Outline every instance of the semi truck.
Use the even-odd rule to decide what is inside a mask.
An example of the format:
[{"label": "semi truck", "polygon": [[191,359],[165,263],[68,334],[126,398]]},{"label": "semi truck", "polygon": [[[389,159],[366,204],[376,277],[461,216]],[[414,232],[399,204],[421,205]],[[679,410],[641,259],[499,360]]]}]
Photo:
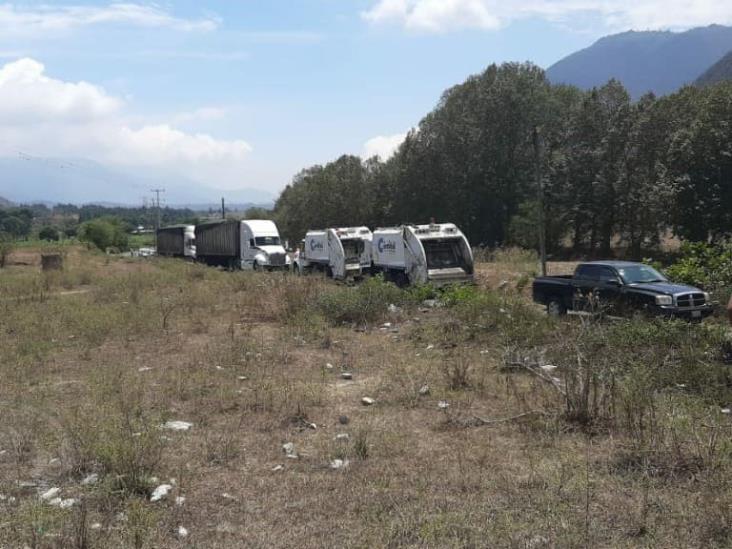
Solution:
[{"label": "semi truck", "polygon": [[193,260],[196,258],[195,226],[191,225],[175,225],[158,229],[156,234],[157,250],[157,254],[161,256],[174,257],[180,257]]},{"label": "semi truck", "polygon": [[222,266],[230,269],[257,270],[288,270],[290,266],[290,259],[282,245],[278,229],[272,220],[221,220],[197,225],[195,231],[198,260],[211,266]]},{"label": "semi truck", "polygon": [[376,229],[373,234],[372,253],[373,270],[382,273],[386,279],[392,281],[401,286],[409,284],[430,284],[441,286],[457,283],[469,283],[474,281],[474,261],[471,247],[466,237],[453,223],[432,223],[427,225],[406,225],[398,227]]},{"label": "semi truck", "polygon": [[293,267],[298,275],[316,270],[324,272],[330,277],[340,280],[360,278],[371,269],[371,255],[372,233],[367,227],[349,227],[309,231],[301,245],[301,249],[294,259]]}]

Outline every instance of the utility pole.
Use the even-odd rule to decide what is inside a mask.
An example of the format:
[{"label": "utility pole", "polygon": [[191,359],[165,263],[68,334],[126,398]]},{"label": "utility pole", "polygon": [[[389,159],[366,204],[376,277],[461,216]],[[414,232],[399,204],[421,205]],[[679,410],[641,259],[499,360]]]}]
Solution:
[{"label": "utility pole", "polygon": [[535,162],[535,174],[536,188],[538,200],[539,249],[542,273],[542,276],[547,276],[546,240],[545,213],[544,208],[544,192],[542,168],[542,162],[543,144],[539,127],[534,127],[533,139]]},{"label": "utility pole", "polygon": [[221,209],[222,219],[226,219],[225,199],[223,196],[221,199]]},{"label": "utility pole", "polygon": [[165,192],[165,189],[152,189],[151,192],[155,194],[156,219],[155,226],[155,239],[156,251],[158,246],[158,230],[160,229],[161,221],[160,194]]}]

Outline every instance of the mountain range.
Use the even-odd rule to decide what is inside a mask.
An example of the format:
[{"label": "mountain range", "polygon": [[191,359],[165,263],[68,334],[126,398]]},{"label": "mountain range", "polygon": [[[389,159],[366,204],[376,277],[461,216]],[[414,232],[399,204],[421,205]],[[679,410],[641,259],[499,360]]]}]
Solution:
[{"label": "mountain range", "polygon": [[721,59],[701,75],[696,81],[696,85],[703,86],[712,85],[724,81],[732,80],[732,51],[731,51]]},{"label": "mountain range", "polygon": [[165,193],[160,197],[170,206],[191,205],[220,207],[220,201],[223,196],[229,204],[259,204],[268,205],[273,202],[273,196],[265,191],[247,188],[232,191],[212,188],[180,176],[146,170],[144,174],[118,169],[85,159],[66,159],[19,157],[0,157],[0,196],[15,203],[54,203],[140,205],[145,200],[152,201],[151,188],[165,188]]},{"label": "mountain range", "polygon": [[586,89],[602,85],[612,78],[620,80],[635,100],[650,90],[657,95],[672,93],[687,84],[692,84],[732,50],[732,27],[712,25],[678,33],[667,31],[626,32],[602,38],[589,47],[574,53],[556,63],[547,69],[547,77],[554,83],[570,84]]}]

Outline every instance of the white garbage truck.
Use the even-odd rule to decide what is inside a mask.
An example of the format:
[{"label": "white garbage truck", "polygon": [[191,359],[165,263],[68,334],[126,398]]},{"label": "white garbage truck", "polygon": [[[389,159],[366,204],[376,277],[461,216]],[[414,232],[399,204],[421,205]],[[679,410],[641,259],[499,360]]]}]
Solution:
[{"label": "white garbage truck", "polygon": [[221,220],[197,225],[195,231],[198,260],[209,265],[222,266],[233,269],[274,270],[290,270],[290,259],[282,244],[278,230],[274,222],[270,220]]},{"label": "white garbage truck", "polygon": [[295,259],[294,269],[300,274],[316,271],[323,271],[330,277],[340,280],[351,278],[359,278],[371,270],[371,255],[372,233],[367,227],[349,227],[347,228],[332,228],[324,230],[314,230],[308,232]]},{"label": "white garbage truck", "polygon": [[406,225],[399,227],[376,229],[373,234],[372,259],[374,271],[383,273],[385,278],[400,285],[415,284],[431,284],[438,286],[459,283],[469,283],[474,281],[474,261],[471,247],[466,237],[456,225],[448,223],[439,224],[434,223],[426,225]]},{"label": "white garbage truck", "polygon": [[157,250],[157,254],[161,256],[176,257],[180,257],[192,260],[196,259],[195,226],[191,225],[175,225],[158,229],[156,234]]}]

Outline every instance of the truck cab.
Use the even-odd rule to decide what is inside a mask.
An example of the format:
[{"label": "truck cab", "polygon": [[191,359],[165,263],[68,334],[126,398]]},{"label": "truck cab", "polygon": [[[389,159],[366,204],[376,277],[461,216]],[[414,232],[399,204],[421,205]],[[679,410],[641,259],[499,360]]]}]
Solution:
[{"label": "truck cab", "polygon": [[242,269],[265,270],[288,270],[290,265],[290,259],[283,245],[277,228],[274,222],[269,220],[243,220],[241,224],[241,265]]},{"label": "truck cab", "polygon": [[314,230],[308,231],[296,258],[294,267],[298,273],[302,274],[316,270],[326,273],[330,277],[340,280],[344,280],[348,278],[359,278],[371,268],[371,250],[372,232],[366,227],[350,227],[348,228],[331,228],[323,230]]}]

